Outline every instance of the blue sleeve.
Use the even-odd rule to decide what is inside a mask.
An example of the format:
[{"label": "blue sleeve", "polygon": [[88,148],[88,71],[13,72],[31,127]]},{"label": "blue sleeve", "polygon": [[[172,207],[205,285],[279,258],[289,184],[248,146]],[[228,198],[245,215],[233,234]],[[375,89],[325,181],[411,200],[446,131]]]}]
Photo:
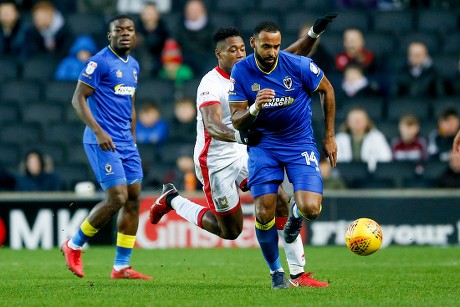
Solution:
[{"label": "blue sleeve", "polygon": [[305,57],[301,57],[300,67],[301,73],[301,79],[303,84],[307,89],[311,91],[315,91],[318,87],[324,75],[323,71],[309,58]]},{"label": "blue sleeve", "polygon": [[230,79],[233,85],[229,92],[229,103],[234,102],[248,101],[249,99],[246,95],[243,87],[244,81],[242,76],[244,75],[241,68],[242,65],[238,65],[238,64],[239,63],[235,64],[232,70],[231,77]]},{"label": "blue sleeve", "polygon": [[92,57],[87,61],[86,65],[80,73],[79,80],[85,83],[94,88],[96,88],[103,77],[107,69],[107,65],[105,60],[101,57]]}]

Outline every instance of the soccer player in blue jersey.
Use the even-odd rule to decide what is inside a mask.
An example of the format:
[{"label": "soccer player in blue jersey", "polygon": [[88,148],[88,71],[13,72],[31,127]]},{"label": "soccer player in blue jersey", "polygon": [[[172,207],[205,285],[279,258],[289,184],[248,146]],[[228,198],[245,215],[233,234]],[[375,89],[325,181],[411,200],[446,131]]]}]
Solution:
[{"label": "soccer player in blue jersey", "polygon": [[333,167],[336,165],[337,147],[334,137],[335,103],[334,91],[330,83],[323,73],[310,58],[290,54],[280,50],[281,42],[281,34],[278,26],[271,22],[261,22],[254,30],[250,43],[254,53],[234,65],[231,76],[234,87],[228,94],[233,126],[239,130],[252,128],[262,133],[261,142],[255,146],[248,146],[248,164],[249,172],[248,185],[255,200],[256,224],[256,234],[264,257],[269,267],[272,278],[272,287],[276,289],[288,288],[284,272],[281,266],[278,248],[278,238],[275,223],[275,214],[278,186],[283,180],[285,170],[294,188],[294,200],[290,216],[285,227],[285,241],[289,243],[296,239],[302,226],[303,219],[312,220],[320,215],[323,189],[319,165],[320,156],[313,135],[311,116],[311,97],[313,92],[320,92],[325,120],[325,132],[323,140],[323,147]]},{"label": "soccer player in blue jersey", "polygon": [[136,41],[136,34],[133,19],[124,15],[119,15],[109,21],[108,39],[110,44],[88,60],[86,66],[81,73],[72,100],[72,104],[81,120],[86,124],[83,140],[85,152],[98,181],[108,197],[94,207],[75,234],[61,246],[68,268],[79,277],[84,277],[81,255],[82,246],[102,228],[118,212],[117,229],[116,254],[111,279],[152,279],[151,277],[135,271],[130,267],[130,258],[135,241],[139,218],[141,184],[143,176],[140,157],[135,142],[135,129],[136,119],[134,100],[139,74],[139,63],[129,54]]}]

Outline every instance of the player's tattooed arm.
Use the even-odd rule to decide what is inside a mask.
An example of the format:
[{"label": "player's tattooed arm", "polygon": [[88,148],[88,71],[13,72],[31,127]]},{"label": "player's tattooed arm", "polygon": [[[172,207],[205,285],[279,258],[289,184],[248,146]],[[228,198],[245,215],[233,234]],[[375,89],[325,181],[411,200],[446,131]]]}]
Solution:
[{"label": "player's tattooed arm", "polygon": [[307,56],[311,51],[320,35],[324,32],[329,24],[337,17],[338,13],[329,13],[317,19],[314,24],[305,35],[289,46],[284,50],[288,52],[299,55]]}]

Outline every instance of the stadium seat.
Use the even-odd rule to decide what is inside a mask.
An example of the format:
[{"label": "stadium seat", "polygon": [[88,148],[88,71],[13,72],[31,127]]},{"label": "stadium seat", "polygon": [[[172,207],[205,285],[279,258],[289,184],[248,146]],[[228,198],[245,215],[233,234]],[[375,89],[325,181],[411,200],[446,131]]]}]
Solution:
[{"label": "stadium seat", "polygon": [[27,60],[23,63],[22,70],[22,79],[27,80],[40,81],[44,82],[49,80],[53,78],[57,67],[59,63],[58,59],[54,57],[48,56],[44,57],[40,56],[41,57],[35,57]]},{"label": "stadium seat", "polygon": [[445,97],[441,98],[438,98],[432,101],[433,109],[433,117],[436,118],[445,110],[448,108],[454,108],[460,115],[460,105],[459,98],[457,97]]},{"label": "stadium seat", "polygon": [[378,163],[375,171],[373,174],[373,180],[385,182],[393,188],[403,188],[406,181],[413,180],[416,176],[415,169],[416,171],[416,163],[409,161],[393,161],[389,162],[382,162]]},{"label": "stadium seat", "polygon": [[39,123],[44,126],[54,123],[60,122],[64,119],[62,107],[61,105],[50,103],[46,103],[40,102],[42,103],[31,103],[22,109],[22,117],[24,122],[35,122]]},{"label": "stadium seat", "polygon": [[339,33],[343,33],[346,30],[350,28],[357,28],[364,32],[362,33],[367,33],[369,28],[369,17],[366,10],[345,10],[340,12],[339,17],[334,20],[329,27],[328,31]]},{"label": "stadium seat", "polygon": [[90,35],[99,36],[106,33],[107,31],[104,20],[104,17],[99,14],[92,14],[84,13],[86,14],[78,13],[74,13],[66,16],[66,22],[72,31],[76,35],[85,35],[83,34]]},{"label": "stadium seat", "polygon": [[15,81],[4,82],[4,88],[1,92],[0,90],[1,100],[14,102],[22,104],[28,103],[31,101],[36,101],[41,98],[41,93],[42,89],[40,84],[36,82],[31,81],[13,80]]},{"label": "stadium seat", "polygon": [[337,162],[337,169],[339,170],[341,178],[344,179],[348,188],[358,188],[362,186],[369,178],[368,165],[364,162]]},{"label": "stadium seat", "polygon": [[35,123],[14,123],[2,128],[0,132],[1,140],[3,142],[13,143],[19,145],[34,144],[42,142],[42,128],[39,124]]},{"label": "stadium seat", "polygon": [[421,32],[423,33],[417,32],[413,32],[411,33],[407,33],[400,36],[399,47],[399,53],[406,56],[408,47],[411,42],[419,41],[425,43],[431,55],[435,55],[437,53],[441,50],[440,37],[434,34],[427,33]]},{"label": "stadium seat", "polygon": [[18,78],[18,65],[15,58],[10,57],[2,55],[0,59],[0,67],[2,68],[0,72],[0,81],[5,81],[14,80]]},{"label": "stadium seat", "polygon": [[318,17],[318,15],[314,13],[309,13],[305,11],[299,11],[297,10],[283,16],[284,22],[283,21],[284,26],[281,33],[285,32],[298,34],[301,28],[305,25],[313,25],[315,21]]},{"label": "stadium seat", "polygon": [[46,129],[46,133],[45,138],[47,142],[59,142],[65,144],[82,144],[84,128],[85,127],[83,123],[73,123],[64,122],[60,123],[56,123],[49,125]]},{"label": "stadium seat", "polygon": [[[215,8],[219,10],[222,13],[243,13],[243,12],[247,13],[252,11],[257,8],[256,7],[255,0],[234,0],[230,1],[226,0],[218,0],[214,1]],[[247,18],[245,15],[245,19]],[[255,27],[256,23],[254,23]]]},{"label": "stadium seat", "polygon": [[91,181],[95,180],[95,176],[90,173],[88,164],[78,163],[66,163],[60,164],[55,165],[55,170],[62,182],[65,190],[72,191],[74,188],[76,183],[83,181]]},{"label": "stadium seat", "polygon": [[457,32],[453,33],[445,33],[442,37],[443,54],[450,55],[459,56],[460,44],[460,32]]},{"label": "stadium seat", "polygon": [[386,137],[389,142],[390,142],[395,138],[399,136],[399,128],[398,130],[399,119],[397,120],[388,120],[380,121],[375,123],[378,130],[380,130]]},{"label": "stadium seat", "polygon": [[343,34],[337,33],[332,33],[326,32],[326,33],[322,35],[320,44],[321,43],[330,54],[335,57],[336,54],[344,50],[343,43]]},{"label": "stadium seat", "polygon": [[89,164],[87,156],[83,146],[82,142],[77,142],[79,143],[69,143],[65,145],[67,154],[65,158],[65,162],[68,163],[74,163]]},{"label": "stadium seat", "polygon": [[71,105],[71,100],[77,84],[77,81],[50,81],[46,83],[45,93],[45,99],[50,102],[54,102]]},{"label": "stadium seat", "polygon": [[[263,21],[267,21],[268,20],[277,23],[283,30],[283,26],[280,23],[280,15],[274,12],[251,11],[250,10],[240,21],[240,31],[246,36],[243,37],[248,37],[251,35],[245,35],[247,33],[253,33],[254,27],[258,24]],[[226,2],[232,2],[231,0]]]},{"label": "stadium seat", "polygon": [[213,11],[209,13],[209,17],[212,25],[213,25],[217,28],[224,27],[236,27],[236,16],[230,14]]},{"label": "stadium seat", "polygon": [[5,105],[1,105],[0,108],[1,108],[0,115],[0,128],[6,126],[11,123],[17,123],[20,117],[20,113],[19,108],[17,105],[12,104],[9,104]]},{"label": "stadium seat", "polygon": [[314,0],[300,0],[300,5],[302,6],[298,8],[300,9],[303,8],[307,11],[312,11],[316,12],[318,17],[322,15],[319,14],[325,14],[325,13],[330,11],[330,10],[334,9],[333,2],[334,1]]},{"label": "stadium seat", "polygon": [[398,34],[408,32],[412,32],[414,29],[414,17],[411,11],[376,11],[373,16],[373,30],[377,32],[381,32],[390,34]]},{"label": "stadium seat", "polygon": [[172,37],[176,36],[178,30],[178,26],[181,20],[181,13],[177,12],[171,12],[163,14],[161,18],[164,23],[166,28],[169,32]]},{"label": "stadium seat", "polygon": [[258,4],[257,9],[259,9],[267,11],[272,11],[274,10],[279,12],[280,13],[285,13],[285,15],[290,15],[291,12],[296,11],[298,8],[296,1],[276,0],[271,0],[269,1],[260,1],[259,6]]},{"label": "stadium seat", "polygon": [[385,102],[383,97],[364,97],[362,98],[351,98],[345,99],[340,102],[340,107],[338,107],[336,116],[339,121],[345,120],[348,113],[351,109],[357,108],[361,108],[367,111],[370,118],[374,121],[379,121],[383,119],[384,102]]},{"label": "stadium seat", "polygon": [[161,154],[160,150],[162,146],[151,144],[146,144],[138,143],[137,146],[142,160],[147,162],[149,166],[150,165],[157,163],[161,158]]},{"label": "stadium seat", "polygon": [[458,18],[457,13],[451,10],[441,10],[432,9],[428,10],[423,10],[418,12],[417,25],[417,30],[421,32],[447,33],[451,33],[458,29],[457,26]]},{"label": "stadium seat", "polygon": [[388,109],[387,119],[397,121],[402,115],[407,114],[412,114],[418,117],[419,121],[423,121],[431,118],[431,113],[430,104],[429,100],[421,98],[401,98],[393,97],[389,98],[387,107]]},{"label": "stadium seat", "polygon": [[394,46],[396,42],[393,36],[391,35],[380,33],[372,32],[368,32],[370,33],[366,33],[365,40],[365,44],[366,48],[370,50],[377,56],[381,56],[388,55],[392,56],[396,48],[397,51],[397,47]]},{"label": "stadium seat", "polygon": [[201,79],[197,78],[186,81],[185,83],[184,83],[180,92],[182,97],[191,98],[194,100],[196,99],[197,91],[199,85],[201,81]]},{"label": "stadium seat", "polygon": [[138,84],[138,88],[136,92],[136,100],[145,102],[146,101],[154,101],[158,104],[171,104],[174,100],[175,89],[173,81],[150,78],[144,80]]},{"label": "stadium seat", "polygon": [[459,66],[458,68],[459,56],[457,55],[449,55],[440,54],[433,56],[433,64],[440,76],[447,80],[448,80],[456,76],[457,73],[459,73]]},{"label": "stadium seat", "polygon": [[161,147],[161,161],[166,164],[175,165],[177,158],[182,155],[188,155],[193,157],[194,147],[194,145],[190,144],[185,144],[181,142],[168,142]]},{"label": "stadium seat", "polygon": [[20,162],[22,156],[20,150],[21,146],[17,144],[9,143],[2,142],[1,144],[0,142],[0,165],[2,165],[8,168],[17,168]]},{"label": "stadium seat", "polygon": [[441,176],[448,168],[448,163],[446,162],[437,161],[433,160],[434,161],[429,161],[424,164],[423,168],[423,172],[421,178],[427,182],[431,187],[435,187],[437,181]]}]

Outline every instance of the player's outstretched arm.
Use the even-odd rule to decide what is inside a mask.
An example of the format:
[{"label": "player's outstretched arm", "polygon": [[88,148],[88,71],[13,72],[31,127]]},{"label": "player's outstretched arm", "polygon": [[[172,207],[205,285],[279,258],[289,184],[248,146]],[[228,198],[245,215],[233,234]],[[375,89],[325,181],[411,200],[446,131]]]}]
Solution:
[{"label": "player's outstretched arm", "polygon": [[320,94],[324,117],[325,123],[325,129],[323,141],[323,147],[325,152],[329,159],[331,166],[335,167],[337,160],[337,145],[335,139],[335,130],[334,126],[335,122],[335,95],[334,90],[328,79],[324,75],[317,90]]},{"label": "player's outstretched arm", "polygon": [[80,81],[78,81],[75,91],[72,98],[72,104],[76,112],[79,117],[96,135],[97,140],[99,145],[102,150],[114,150],[115,146],[113,142],[111,137],[105,132],[94,118],[90,109],[87,102],[87,98],[94,92],[94,89],[86,84]]},{"label": "player's outstretched arm", "polygon": [[454,139],[453,146],[453,153],[460,154],[460,130],[459,130],[456,135]]},{"label": "player's outstretched arm", "polygon": [[329,23],[330,23],[337,17],[338,13],[329,13],[317,19],[314,24],[307,33],[285,49],[287,52],[299,55],[307,56],[311,51],[315,43],[319,37],[326,29]]}]

